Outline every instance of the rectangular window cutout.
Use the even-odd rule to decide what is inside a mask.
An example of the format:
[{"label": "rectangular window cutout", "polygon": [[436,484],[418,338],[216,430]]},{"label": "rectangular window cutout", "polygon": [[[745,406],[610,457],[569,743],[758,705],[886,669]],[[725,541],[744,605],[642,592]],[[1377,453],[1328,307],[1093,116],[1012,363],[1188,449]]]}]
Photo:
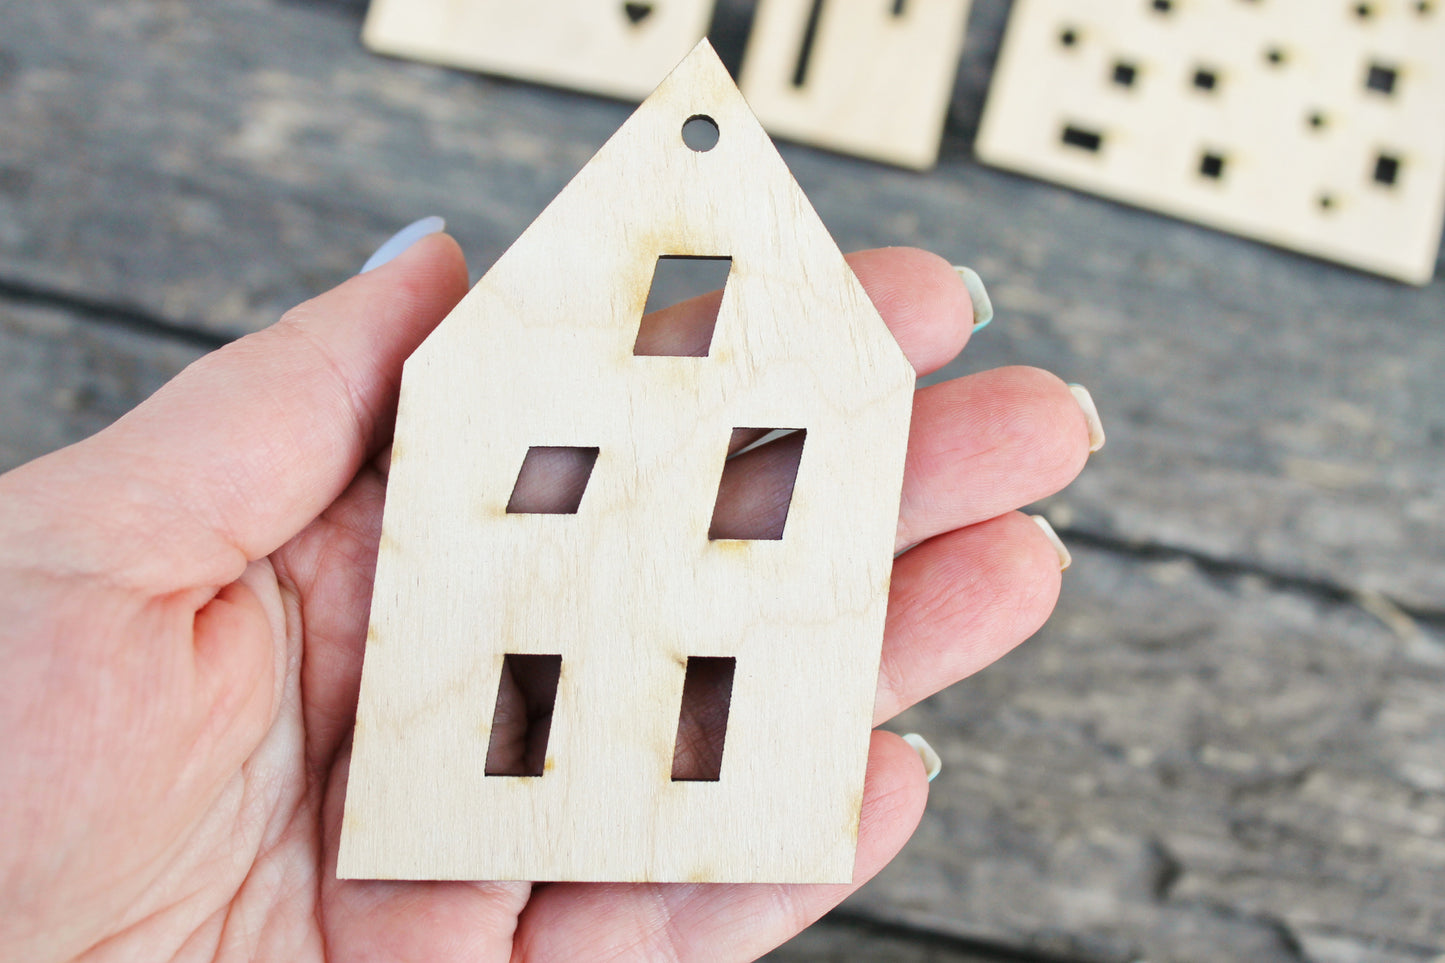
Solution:
[{"label": "rectangular window cutout", "polygon": [[485,770],[486,776],[541,777],[546,769],[546,756],[560,675],[561,655],[506,654],[494,710]]},{"label": "rectangular window cutout", "polygon": [[1101,151],[1104,136],[1100,133],[1069,125],[1064,128],[1061,135],[1061,142],[1065,145],[1093,152]]},{"label": "rectangular window cutout", "polygon": [[672,781],[719,781],[737,659],[730,657],[690,657],[687,662],[671,775]]},{"label": "rectangular window cutout", "polygon": [[679,256],[665,255],[657,260],[644,312],[632,354],[641,356],[706,357],[710,352],[722,298],[731,272],[732,257]]},{"label": "rectangular window cutout", "polygon": [[530,448],[521,467],[506,509],[508,514],[577,514],[600,451],[597,447],[535,446]]},{"label": "rectangular window cutout", "polygon": [[[709,531],[709,540],[782,540],[790,508],[807,433],[802,429],[735,428],[728,449],[738,452],[725,460]],[[748,446],[748,440],[763,437],[763,443]]]}]

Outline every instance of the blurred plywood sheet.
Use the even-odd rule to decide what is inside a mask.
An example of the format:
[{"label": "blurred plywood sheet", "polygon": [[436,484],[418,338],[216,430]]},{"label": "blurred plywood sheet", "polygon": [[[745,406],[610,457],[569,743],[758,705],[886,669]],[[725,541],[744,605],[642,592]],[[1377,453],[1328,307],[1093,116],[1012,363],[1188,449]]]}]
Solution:
[{"label": "blurred plywood sheet", "polygon": [[930,169],[936,162],[963,40],[971,0],[760,0],[740,82],[746,98],[769,131],[778,136],[910,168]]},{"label": "blurred plywood sheet", "polygon": [[1016,4],[977,144],[978,154],[991,163],[1422,285],[1431,279],[1445,211],[1445,5],[1434,0],[1274,0],[1268,3],[1208,0],[1020,0]]},{"label": "blurred plywood sheet", "polygon": [[649,2],[617,2],[613,0],[465,0],[374,0],[362,34],[367,46],[380,52],[628,99],[643,99],[707,32],[715,0],[653,0]]}]

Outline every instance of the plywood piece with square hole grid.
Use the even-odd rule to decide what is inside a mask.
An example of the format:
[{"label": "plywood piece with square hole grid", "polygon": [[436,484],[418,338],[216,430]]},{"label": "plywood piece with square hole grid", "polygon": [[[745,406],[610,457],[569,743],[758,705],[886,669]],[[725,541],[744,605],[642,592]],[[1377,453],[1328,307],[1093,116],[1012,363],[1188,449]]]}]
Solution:
[{"label": "plywood piece with square hole grid", "polygon": [[379,52],[633,100],[645,97],[708,30],[716,0],[651,0],[625,3],[616,0],[373,0],[362,34],[366,45]]},{"label": "plywood piece with square hole grid", "polygon": [[[337,872],[348,878],[772,882],[838,883],[851,880],[914,384],[913,369],[710,46],[703,42],[620,129],[405,364]],[[733,430],[744,426],[807,430],[782,537],[710,540],[709,528]],[[733,259],[706,357],[639,355],[636,338],[657,258],[678,255]],[[508,655],[560,655],[550,736],[538,776],[486,775],[486,759],[503,664]],[[735,660],[721,768],[716,781],[673,781],[673,752],[688,660]],[[592,469],[574,514],[518,514],[507,509],[521,466],[538,446],[581,449]],[[711,150],[690,149],[680,132],[694,114],[713,118],[719,135]]]},{"label": "plywood piece with square hole grid", "polygon": [[978,139],[977,154],[987,162],[1417,284],[1431,280],[1445,214],[1445,2],[1428,0],[1016,0]]},{"label": "plywood piece with square hole grid", "polygon": [[936,163],[963,42],[971,0],[760,0],[742,70],[741,88],[758,117],[772,134],[812,145],[915,169],[929,169]]}]

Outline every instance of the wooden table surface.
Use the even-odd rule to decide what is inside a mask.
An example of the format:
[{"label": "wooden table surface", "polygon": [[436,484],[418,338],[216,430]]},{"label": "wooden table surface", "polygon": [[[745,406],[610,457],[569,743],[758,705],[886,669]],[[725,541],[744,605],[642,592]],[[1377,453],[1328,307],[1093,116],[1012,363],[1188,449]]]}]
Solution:
[{"label": "wooden table surface", "polygon": [[[787,145],[784,154],[843,248],[913,244],[976,267],[988,281],[1000,317],[945,374],[1018,363],[1042,366],[1093,389],[1111,440],[1072,489],[1043,506],[1076,553],[1056,618],[1003,663],[913,709],[896,727],[926,733],[946,761],[918,836],[898,861],[823,926],[773,955],[778,960],[1369,963],[1439,960],[1445,949],[1445,270],[1428,289],[1411,288],[980,166],[970,149],[1008,2],[977,0],[939,170],[926,177]],[[207,349],[272,322],[283,309],[346,278],[391,231],[423,214],[445,214],[478,277],[628,115],[629,105],[376,57],[359,46],[360,0],[45,0],[0,0],[0,469],[95,432]],[[735,66],[749,11],[743,2],[723,2],[713,37]]]}]

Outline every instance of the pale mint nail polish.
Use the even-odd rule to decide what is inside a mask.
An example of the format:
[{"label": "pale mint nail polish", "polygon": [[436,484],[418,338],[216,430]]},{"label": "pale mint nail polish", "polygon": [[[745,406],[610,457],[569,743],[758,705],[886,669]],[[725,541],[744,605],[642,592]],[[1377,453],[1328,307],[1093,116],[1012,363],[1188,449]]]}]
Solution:
[{"label": "pale mint nail polish", "polygon": [[428,236],[443,232],[446,226],[445,220],[438,216],[429,216],[416,221],[399,231],[381,245],[369,258],[359,273],[363,274],[382,266],[398,257],[420,240]]},{"label": "pale mint nail polish", "polygon": [[988,326],[994,318],[994,309],[985,285],[978,273],[971,268],[964,266],[955,266],[954,269],[963,281],[969,293],[973,306],[974,322],[973,331],[977,332]]}]

